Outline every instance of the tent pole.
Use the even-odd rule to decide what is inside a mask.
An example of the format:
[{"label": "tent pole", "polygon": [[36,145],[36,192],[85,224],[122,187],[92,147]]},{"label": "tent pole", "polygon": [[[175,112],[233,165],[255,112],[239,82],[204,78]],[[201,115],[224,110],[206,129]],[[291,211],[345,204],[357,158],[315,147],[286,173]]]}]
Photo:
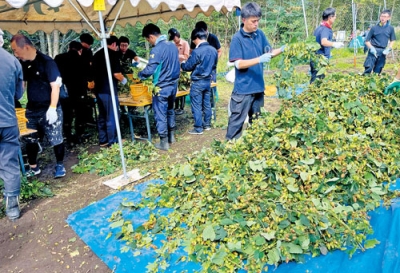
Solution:
[{"label": "tent pole", "polygon": [[306,36],[308,39],[309,35],[308,29],[307,22],[305,7],[304,0],[302,0],[302,4],[303,14],[305,24]]},{"label": "tent pole", "polygon": [[96,35],[100,37],[100,33],[97,30],[91,23],[92,22],[89,22],[85,16],[75,5],[72,1],[73,0],[68,0],[71,5],[85,21],[89,26],[96,34]]},{"label": "tent pole", "polygon": [[109,32],[110,33],[112,32],[118,19],[121,12],[125,4],[125,0],[124,0],[121,5],[117,14],[115,17],[113,24],[110,29]]},{"label": "tent pole", "polygon": [[125,179],[128,179],[128,176],[127,176],[123,150],[122,145],[121,135],[118,116],[118,110],[116,106],[115,96],[116,92],[115,92],[111,73],[111,69],[108,51],[106,36],[104,24],[101,11],[99,11],[99,19],[101,31],[101,37],[103,45],[108,77],[110,87],[112,103],[113,105],[113,109],[116,127],[117,131],[119,147],[124,176]]},{"label": "tent pole", "polygon": [[357,16],[356,5],[354,2],[354,0],[352,0],[352,10],[353,28],[353,64],[355,68],[356,66],[356,57],[358,49],[358,45],[356,45],[356,41],[358,41],[356,34],[356,18]]}]

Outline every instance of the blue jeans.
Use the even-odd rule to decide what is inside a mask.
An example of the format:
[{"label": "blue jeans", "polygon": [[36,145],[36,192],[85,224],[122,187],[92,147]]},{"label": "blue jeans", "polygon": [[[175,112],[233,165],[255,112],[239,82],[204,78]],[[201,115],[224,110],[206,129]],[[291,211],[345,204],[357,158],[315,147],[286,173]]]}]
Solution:
[{"label": "blue jeans", "polygon": [[380,74],[385,64],[386,60],[386,55],[383,54],[383,50],[385,49],[376,48],[377,53],[377,57],[370,53],[370,51],[369,51],[365,61],[364,64],[365,69],[364,74],[369,74],[372,72],[377,73],[375,74]]},{"label": "blue jeans", "polygon": [[21,180],[20,173],[19,161],[18,152],[20,148],[19,137],[19,130],[17,125],[13,126],[4,128],[0,128],[0,177],[4,182],[4,196],[18,196],[20,193]]},{"label": "blue jeans", "polygon": [[160,90],[157,96],[153,96],[152,100],[153,108],[157,131],[160,137],[160,138],[164,138],[168,136],[168,131],[174,130],[176,126],[174,106],[175,97],[177,92],[178,83],[176,83],[165,87]]},{"label": "blue jeans", "polygon": [[[211,90],[209,81],[203,81],[199,82],[193,81],[191,86],[190,95],[191,103],[191,107],[194,118],[194,128],[196,132],[202,132],[204,127],[211,127],[211,118],[212,114],[211,105]],[[202,119],[204,115],[204,120]]]},{"label": "blue jeans", "polygon": [[264,105],[264,93],[248,94],[249,95],[239,94],[233,93],[231,97],[230,107],[231,115],[229,118],[227,131],[226,138],[228,140],[240,138],[244,122],[249,115],[249,123],[252,123],[253,119],[257,118],[260,114],[261,109]]},{"label": "blue jeans", "polygon": [[[109,94],[98,94],[97,97],[99,112],[98,120],[99,140],[100,144],[107,143],[111,145],[118,142],[118,138],[114,113],[111,95]],[[118,112],[118,121],[120,116],[119,111],[119,103],[118,98],[116,95],[115,98],[116,108]]]}]

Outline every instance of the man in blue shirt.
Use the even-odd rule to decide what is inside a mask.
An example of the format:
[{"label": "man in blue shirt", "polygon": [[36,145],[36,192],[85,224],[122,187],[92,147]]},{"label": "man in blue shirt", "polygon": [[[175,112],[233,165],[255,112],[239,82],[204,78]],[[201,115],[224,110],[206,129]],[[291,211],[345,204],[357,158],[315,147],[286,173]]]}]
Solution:
[{"label": "man in blue shirt", "polygon": [[226,138],[227,140],[236,139],[240,137],[245,119],[249,116],[249,122],[251,123],[253,119],[258,117],[260,113],[260,109],[264,106],[264,90],[265,88],[263,76],[263,63],[268,63],[272,57],[280,54],[284,49],[284,45],[279,49],[272,49],[267,39],[262,31],[257,28],[261,17],[261,9],[257,3],[250,2],[245,4],[242,8],[241,13],[243,25],[239,31],[233,36],[230,48],[229,57],[229,61],[235,63],[235,76],[234,88],[231,97],[230,107],[231,115],[229,118]]},{"label": "man in blue shirt", "polygon": [[62,130],[63,115],[59,100],[59,92],[62,82],[60,74],[57,66],[53,59],[36,50],[29,38],[21,34],[17,34],[12,37],[11,42],[11,47],[16,57],[20,59],[23,70],[23,75],[24,79],[27,83],[27,96],[28,100],[26,108],[26,118],[28,119],[27,128],[37,130],[32,136],[26,146],[30,169],[27,173],[28,176],[38,175],[41,171],[37,163],[37,157],[39,149],[39,140],[46,136],[54,150],[57,164],[56,163],[54,178],[59,178],[66,175],[66,171],[63,164],[64,154],[64,148]]},{"label": "man in blue shirt", "polygon": [[151,51],[149,61],[145,68],[138,74],[139,78],[143,80],[153,75],[153,84],[160,89],[157,95],[153,95],[152,101],[156,124],[157,130],[160,137],[160,142],[154,146],[158,149],[169,150],[169,143],[175,142],[174,133],[176,125],[175,119],[174,102],[178,87],[178,83],[180,72],[179,54],[175,44],[168,41],[166,35],[161,35],[160,29],[155,24],[147,24],[142,31],[142,35],[150,44],[154,46]]},{"label": "man in blue shirt", "polygon": [[0,158],[0,177],[4,182],[4,198],[6,202],[6,214],[10,220],[14,220],[20,217],[19,200],[21,181],[18,157],[19,145],[19,131],[18,124],[15,112],[14,99],[20,99],[23,94],[23,84],[22,67],[16,58],[0,47],[0,55],[1,63],[0,70]]},{"label": "man in blue shirt", "polygon": [[[344,46],[342,42],[333,42],[332,39],[333,37],[332,26],[336,19],[336,14],[334,8],[328,8],[323,11],[322,18],[323,20],[320,25],[315,29],[314,34],[316,38],[316,42],[320,44],[321,47],[316,53],[324,56],[325,58],[330,59],[331,57],[331,47],[339,48]],[[318,78],[322,79],[326,76],[323,74],[318,75],[317,65],[312,61],[310,62],[311,78],[310,83],[312,83]]]},{"label": "man in blue shirt", "polygon": [[191,84],[190,95],[192,112],[194,117],[194,129],[189,131],[190,134],[203,134],[203,130],[211,130],[211,115],[212,115],[210,98],[211,94],[211,90],[210,86],[213,72],[216,68],[218,60],[218,54],[216,49],[214,48],[206,41],[207,37],[207,32],[203,29],[195,28],[191,34],[191,40],[195,43],[196,47],[187,61],[182,63],[181,67],[183,71],[192,71],[191,76]]},{"label": "man in blue shirt", "polygon": [[369,49],[369,51],[364,64],[365,69],[364,74],[369,74],[372,72],[380,74],[384,66],[386,61],[386,57],[390,52],[396,39],[394,28],[390,25],[391,11],[389,10],[383,10],[380,15],[380,23],[372,27],[367,36],[365,42],[366,45]]}]

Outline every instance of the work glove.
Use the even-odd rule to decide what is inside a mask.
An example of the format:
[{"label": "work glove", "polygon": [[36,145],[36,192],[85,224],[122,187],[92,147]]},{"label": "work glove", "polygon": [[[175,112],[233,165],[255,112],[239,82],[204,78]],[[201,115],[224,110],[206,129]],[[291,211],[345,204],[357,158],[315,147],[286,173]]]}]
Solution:
[{"label": "work glove", "polygon": [[128,81],[127,80],[125,77],[121,80],[121,83],[122,85],[126,85]]},{"label": "work glove", "polygon": [[266,53],[262,55],[259,58],[259,62],[262,63],[266,63],[270,62],[272,55],[271,53]]},{"label": "work glove", "polygon": [[384,55],[388,55],[391,51],[392,49],[389,47],[387,47],[383,52]]},{"label": "work glove", "polygon": [[284,52],[286,45],[284,45],[280,47],[281,52]]},{"label": "work glove", "polygon": [[332,47],[335,48],[339,48],[344,47],[344,43],[342,42],[333,42],[333,43]]},{"label": "work glove", "polygon": [[369,48],[370,53],[374,55],[376,58],[377,56],[377,51],[376,50],[372,45],[370,49]]},{"label": "work glove", "polygon": [[233,62],[228,61],[227,64],[228,67],[231,67],[235,65],[235,63]]},{"label": "work glove", "polygon": [[135,62],[137,61],[133,62],[131,66],[133,67],[137,67],[139,64],[139,62]]},{"label": "work glove", "polygon": [[50,106],[46,113],[46,120],[48,121],[49,125],[50,125],[56,122],[58,118],[57,111],[56,112],[56,107],[54,107]]}]

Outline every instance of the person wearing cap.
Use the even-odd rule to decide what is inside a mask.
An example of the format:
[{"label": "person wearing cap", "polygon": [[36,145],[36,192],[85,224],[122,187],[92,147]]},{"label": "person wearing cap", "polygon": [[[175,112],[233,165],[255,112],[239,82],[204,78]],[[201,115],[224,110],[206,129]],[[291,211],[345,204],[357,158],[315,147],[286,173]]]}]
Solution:
[{"label": "person wearing cap", "polygon": [[[1,156],[0,167],[0,177],[4,183],[3,194],[6,206],[5,210],[7,217],[11,220],[15,220],[20,217],[19,199],[21,188],[21,174],[18,157],[20,147],[18,121],[16,115],[14,101],[20,99],[24,93],[23,84],[23,77],[21,64],[17,59],[0,46],[0,56],[1,61],[0,72],[0,152]],[[2,44],[2,35],[0,35],[0,45]]]},{"label": "person wearing cap", "polygon": [[191,134],[198,135],[203,134],[204,130],[211,130],[211,118],[212,114],[210,97],[211,95],[211,88],[210,86],[213,72],[216,68],[218,60],[218,55],[217,50],[206,41],[207,37],[207,32],[203,29],[194,29],[191,34],[191,40],[196,44],[196,48],[195,48],[187,61],[181,64],[182,71],[192,71],[191,76],[191,86],[190,91],[191,107],[194,118],[194,128],[188,132]]},{"label": "person wearing cap", "polygon": [[[54,59],[59,69],[63,81],[68,91],[68,98],[60,98],[61,105],[63,112],[63,129],[68,145],[76,144],[81,142],[81,139],[84,133],[86,96],[87,92],[87,81],[84,63],[81,56],[82,50],[82,44],[76,41],[70,42],[68,52],[57,55]],[[72,125],[75,118],[75,135],[72,134]]]},{"label": "person wearing cap", "polygon": [[160,142],[155,145],[156,149],[168,150],[170,144],[175,142],[174,131],[176,128],[175,114],[173,105],[177,91],[180,72],[180,68],[178,52],[176,46],[167,40],[167,35],[162,35],[159,27],[153,24],[147,24],[142,31],[142,35],[153,47],[150,52],[149,62],[142,71],[138,73],[139,78],[143,80],[153,76],[153,84],[160,89],[158,94],[152,96],[152,102],[154,114],[156,122],[157,131],[160,137]]},{"label": "person wearing cap", "polygon": [[118,46],[118,38],[112,35],[107,40],[107,48],[103,48],[94,54],[92,67],[94,72],[95,92],[98,103],[99,112],[98,121],[99,143],[100,147],[109,147],[115,143],[118,143],[117,128],[114,115],[113,104],[110,84],[109,83],[108,74],[104,52],[104,50],[108,50],[109,60],[112,75],[115,105],[116,109],[119,109],[119,103],[117,94],[118,90],[118,82],[120,82],[124,85],[127,84],[127,79],[123,76],[118,54],[117,52]]},{"label": "person wearing cap", "polygon": [[124,75],[128,74],[132,74],[131,67],[132,65],[135,66],[140,62],[139,57],[140,56],[137,56],[136,52],[130,49],[129,50],[129,46],[130,42],[128,38],[122,35],[119,39],[119,52],[118,50],[119,57],[121,64],[122,70]]},{"label": "person wearing cap", "polygon": [[[336,9],[329,7],[323,11],[321,24],[315,29],[314,34],[316,42],[320,44],[320,48],[315,53],[319,55],[323,55],[327,59],[331,59],[331,51],[332,47],[335,48],[339,48],[345,45],[341,42],[333,42],[333,34],[332,27],[336,19]],[[323,74],[318,75],[318,71],[317,66],[314,61],[310,61],[310,66],[311,76],[310,83],[313,83],[317,78],[322,79],[326,76]]]},{"label": "person wearing cap", "polygon": [[235,67],[235,79],[229,107],[231,112],[228,123],[226,138],[228,140],[236,139],[240,137],[243,129],[243,124],[248,116],[250,125],[261,113],[261,109],[264,105],[264,92],[265,88],[264,77],[263,64],[270,62],[272,57],[276,56],[282,53],[285,46],[271,51],[266,51],[267,48],[272,48],[269,43],[264,33],[258,27],[262,14],[260,6],[254,2],[248,2],[242,8],[241,13],[243,25],[240,29],[232,38],[229,54],[229,62],[234,63]]},{"label": "person wearing cap", "polygon": [[372,27],[367,36],[365,42],[369,50],[366,59],[364,63],[364,75],[369,74],[373,72],[377,74],[381,73],[386,61],[386,57],[391,51],[393,47],[394,43],[396,39],[394,28],[390,25],[391,11],[389,10],[383,10],[380,15],[380,22],[376,25]]},{"label": "person wearing cap", "polygon": [[[169,40],[174,42],[178,50],[179,56],[179,62],[181,63],[187,60],[189,56],[189,52],[190,48],[188,42],[182,39],[180,35],[179,31],[174,28],[170,28],[168,32]],[[183,97],[176,98],[175,101],[175,113],[176,115],[180,115],[184,113],[185,100],[186,96],[181,96]]]}]

